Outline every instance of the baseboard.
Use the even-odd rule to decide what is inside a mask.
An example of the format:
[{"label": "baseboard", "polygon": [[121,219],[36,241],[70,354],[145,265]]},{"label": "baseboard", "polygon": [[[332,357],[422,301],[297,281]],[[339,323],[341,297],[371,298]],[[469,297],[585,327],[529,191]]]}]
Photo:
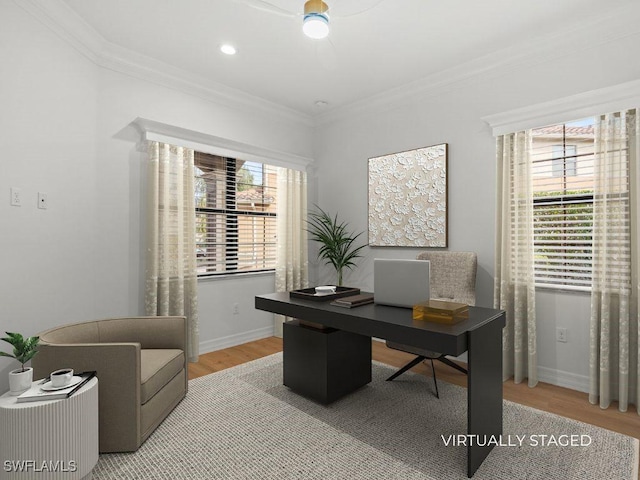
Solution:
[{"label": "baseboard", "polygon": [[274,335],[274,327],[271,326],[261,328],[228,336],[205,341],[199,344],[200,354],[203,354],[239,345],[264,338],[270,337]]},{"label": "baseboard", "polygon": [[559,370],[538,366],[538,381],[582,392],[587,393],[589,392],[589,377]]}]

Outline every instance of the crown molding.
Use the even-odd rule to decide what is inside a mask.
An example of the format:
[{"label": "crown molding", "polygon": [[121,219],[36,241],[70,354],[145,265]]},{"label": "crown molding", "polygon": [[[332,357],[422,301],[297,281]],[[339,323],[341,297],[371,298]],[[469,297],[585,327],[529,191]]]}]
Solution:
[{"label": "crown molding", "polygon": [[640,106],[640,79],[613,86],[589,91],[574,95],[534,105],[486,116],[482,118],[492,129],[494,136],[501,135],[552,124],[567,122],[601,114],[619,111]]},{"label": "crown molding", "polygon": [[257,111],[267,115],[310,126],[315,125],[311,116],[295,110],[210,80],[196,74],[188,74],[183,70],[160,61],[109,42],[84,20],[62,0],[13,0],[16,4],[32,15],[53,31],[91,61],[100,67],[199,97],[231,108],[240,109],[255,115]]},{"label": "crown molding", "polygon": [[376,113],[431,97],[484,76],[497,76],[511,70],[531,67],[549,60],[563,57],[640,33],[640,24],[636,21],[638,8],[634,3],[614,9],[595,19],[590,19],[575,27],[523,42],[444,70],[424,78],[312,116],[209,80],[124,48],[109,42],[79,16],[63,0],[14,0],[14,2],[39,20],[98,66],[192,95],[229,107],[243,110],[253,114],[257,111],[311,127],[323,125],[353,116]]},{"label": "crown molding", "polygon": [[187,147],[204,153],[235,158],[239,158],[243,160],[260,162],[292,169],[305,171],[312,166],[314,159],[289,153],[255,146],[232,140],[143,118],[138,117],[130,124],[139,132],[142,141],[157,141]]},{"label": "crown molding", "polygon": [[60,0],[14,0],[15,4],[33,16],[91,61],[98,64],[100,53],[103,49],[106,40],[102,37],[80,17],[65,3]]},{"label": "crown molding", "polygon": [[314,117],[317,125],[330,123],[353,116],[371,114],[426,99],[478,79],[482,76],[498,76],[515,69],[530,68],[549,60],[564,57],[640,33],[640,25],[637,21],[639,7],[634,4],[611,10],[596,19],[587,20],[574,28],[552,33],[505,48],[412,82],[328,111]]}]

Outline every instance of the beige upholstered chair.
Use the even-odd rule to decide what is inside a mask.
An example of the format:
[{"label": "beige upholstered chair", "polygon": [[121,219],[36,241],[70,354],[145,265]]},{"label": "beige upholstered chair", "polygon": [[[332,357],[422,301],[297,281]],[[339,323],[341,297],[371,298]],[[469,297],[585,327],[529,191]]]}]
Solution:
[{"label": "beige upholstered chair", "polygon": [[35,378],[43,378],[56,369],[69,367],[78,372],[96,370],[99,382],[99,452],[121,452],[137,450],[140,446],[186,394],[188,385],[186,353],[186,321],[184,317],[135,317],[86,322],[62,326],[41,333],[39,353],[32,361]]},{"label": "beige upholstered chair", "polygon": [[[417,260],[430,260],[430,283],[431,299],[435,299],[475,305],[475,289],[477,265],[477,255],[472,252],[460,252],[435,251],[419,253]],[[436,392],[436,396],[439,398],[436,375],[433,360],[437,360],[450,366],[466,374],[467,370],[450,360],[440,353],[387,341],[386,343],[388,347],[417,355],[418,356],[387,379],[392,380],[424,360],[430,360],[431,364]]]}]

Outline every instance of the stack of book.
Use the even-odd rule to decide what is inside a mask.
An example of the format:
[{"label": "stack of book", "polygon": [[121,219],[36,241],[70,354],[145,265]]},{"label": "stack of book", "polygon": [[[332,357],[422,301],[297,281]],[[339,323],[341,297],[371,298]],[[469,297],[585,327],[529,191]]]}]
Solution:
[{"label": "stack of book", "polygon": [[422,320],[440,323],[453,324],[457,323],[468,318],[468,305],[460,303],[435,300],[428,301],[420,303],[413,306],[413,320]]},{"label": "stack of book", "polygon": [[17,403],[32,402],[36,401],[51,400],[69,398],[87,383],[96,375],[96,371],[90,371],[81,373],[74,377],[71,385],[64,387],[54,387],[46,388],[50,383],[50,376],[37,383],[32,384],[32,387],[17,397],[16,398]]},{"label": "stack of book", "polygon": [[355,295],[339,298],[332,302],[331,305],[339,306],[346,308],[351,308],[372,303],[374,298],[372,293],[368,293],[362,294]]}]

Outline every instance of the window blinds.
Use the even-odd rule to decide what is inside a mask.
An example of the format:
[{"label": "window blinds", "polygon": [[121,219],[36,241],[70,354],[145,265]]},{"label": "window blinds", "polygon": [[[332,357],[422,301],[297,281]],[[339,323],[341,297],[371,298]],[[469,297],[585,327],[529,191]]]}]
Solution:
[{"label": "window blinds", "polygon": [[195,181],[197,264],[199,276],[223,273],[232,273],[267,270],[275,268],[276,234],[276,188],[277,180],[275,167],[257,162],[252,162],[195,152],[196,177]]},{"label": "window blinds", "polygon": [[535,280],[537,286],[585,290],[590,289],[593,251],[592,244],[594,184],[594,144],[595,118],[575,122],[533,129],[530,155],[533,179]]}]

